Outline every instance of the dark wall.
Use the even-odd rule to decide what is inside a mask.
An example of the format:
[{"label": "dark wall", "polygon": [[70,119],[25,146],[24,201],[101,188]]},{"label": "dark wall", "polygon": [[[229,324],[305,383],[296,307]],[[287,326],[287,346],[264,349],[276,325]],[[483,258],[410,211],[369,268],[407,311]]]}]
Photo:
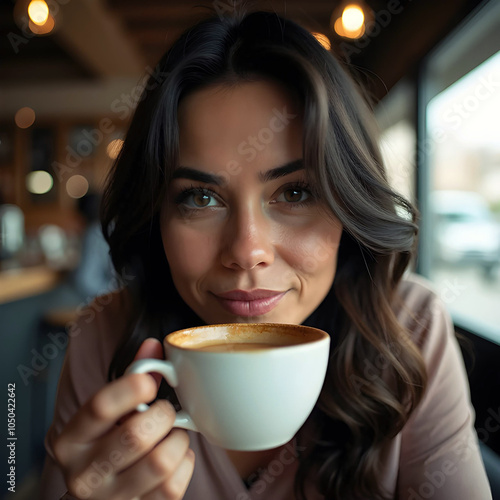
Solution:
[{"label": "dark wall", "polygon": [[[465,337],[466,341],[461,345],[466,367],[468,371],[472,402],[476,412],[476,419],[475,426],[480,440],[500,455],[500,345],[467,331],[457,328],[457,332]],[[472,348],[472,355],[468,352]]]}]

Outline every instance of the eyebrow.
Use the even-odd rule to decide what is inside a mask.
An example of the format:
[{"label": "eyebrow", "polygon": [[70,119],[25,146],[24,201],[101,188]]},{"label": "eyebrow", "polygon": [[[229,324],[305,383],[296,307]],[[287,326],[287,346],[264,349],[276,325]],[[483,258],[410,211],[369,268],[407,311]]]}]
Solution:
[{"label": "eyebrow", "polygon": [[[193,180],[209,184],[213,184],[219,186],[225,184],[226,180],[226,177],[204,172],[187,166],[180,166],[175,169],[172,175],[172,179],[176,179],[180,178]],[[299,170],[304,170],[304,166],[303,159],[299,159],[269,170],[263,173],[259,172],[259,178],[261,182],[268,182],[288,175]]]}]

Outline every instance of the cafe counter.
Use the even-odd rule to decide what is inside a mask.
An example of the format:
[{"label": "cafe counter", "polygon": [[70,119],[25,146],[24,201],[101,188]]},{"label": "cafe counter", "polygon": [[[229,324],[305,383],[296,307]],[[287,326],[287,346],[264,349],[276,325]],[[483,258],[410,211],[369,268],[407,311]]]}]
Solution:
[{"label": "cafe counter", "polygon": [[37,265],[35,266],[0,270],[0,304],[11,302],[46,292],[56,287],[61,281],[65,273],[59,269],[55,269],[45,265]]}]

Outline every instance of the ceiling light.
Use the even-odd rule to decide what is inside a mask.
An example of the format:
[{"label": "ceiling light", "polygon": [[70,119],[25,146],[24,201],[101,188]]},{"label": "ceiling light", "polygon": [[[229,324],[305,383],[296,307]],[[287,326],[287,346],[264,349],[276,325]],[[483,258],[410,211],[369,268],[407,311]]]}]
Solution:
[{"label": "ceiling light", "polygon": [[362,8],[358,5],[352,4],[345,7],[342,14],[342,24],[345,31],[350,32],[358,32],[363,25],[365,17]]},{"label": "ceiling light", "polygon": [[332,29],[340,36],[345,38],[356,39],[361,37],[365,34],[366,28],[374,19],[374,14],[372,10],[363,0],[358,0],[354,1],[346,1],[339,5],[332,13],[330,24]]},{"label": "ceiling light", "polygon": [[345,38],[356,39],[361,37],[365,32],[365,26],[362,24],[361,28],[355,31],[349,31],[344,28],[341,16],[335,21],[334,28],[335,32],[339,35]]},{"label": "ceiling light", "polygon": [[47,3],[43,0],[32,0],[28,7],[28,14],[31,21],[36,25],[41,26],[45,24],[49,17],[49,9]]}]

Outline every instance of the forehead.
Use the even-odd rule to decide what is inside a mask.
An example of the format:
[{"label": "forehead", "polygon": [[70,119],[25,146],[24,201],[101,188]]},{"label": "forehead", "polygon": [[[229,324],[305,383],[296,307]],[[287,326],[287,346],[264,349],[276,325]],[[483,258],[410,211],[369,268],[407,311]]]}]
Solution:
[{"label": "forehead", "polygon": [[[179,121],[186,120],[193,114],[204,112],[217,113],[221,106],[234,108],[236,115],[238,110],[250,112],[259,110],[263,111],[266,107],[271,109],[275,106],[286,105],[297,107],[298,101],[296,94],[290,89],[275,81],[266,79],[254,81],[242,81],[229,84],[218,84],[207,86],[190,93],[179,102],[178,115]],[[256,103],[260,106],[255,108]],[[232,117],[227,115],[228,120]]]},{"label": "forehead", "polygon": [[299,101],[295,95],[283,85],[268,79],[250,82],[240,82],[230,85],[224,84],[205,87],[186,96],[180,103],[178,109],[178,116],[180,143],[180,154],[200,155],[215,158],[222,156],[242,156],[252,144],[261,153],[270,153],[292,148],[297,156],[297,142],[301,147],[302,117]]}]

